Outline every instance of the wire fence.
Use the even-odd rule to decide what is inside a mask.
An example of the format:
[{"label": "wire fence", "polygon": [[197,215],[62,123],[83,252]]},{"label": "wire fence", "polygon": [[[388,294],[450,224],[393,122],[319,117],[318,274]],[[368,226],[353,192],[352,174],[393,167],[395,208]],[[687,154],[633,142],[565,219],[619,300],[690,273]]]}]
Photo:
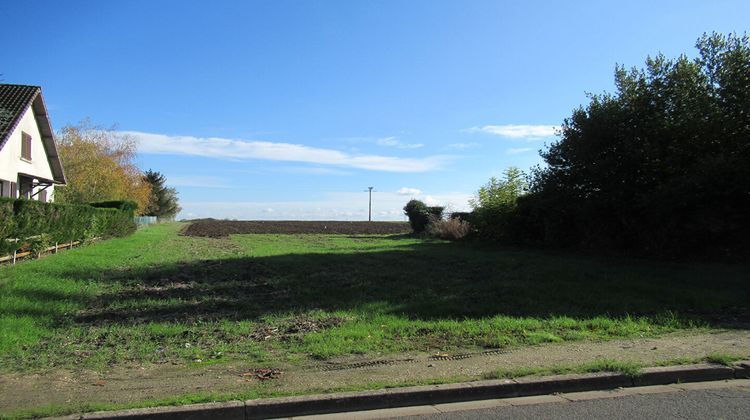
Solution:
[{"label": "wire fence", "polygon": [[[33,251],[22,245],[21,249],[14,250],[12,254],[0,255],[0,264],[15,264],[17,260],[33,257],[39,258],[44,254],[55,254],[59,251],[69,249],[82,245],[83,241],[73,241],[65,243],[57,243],[53,246],[48,247],[44,249]],[[133,218],[138,228],[174,220],[169,218],[160,218],[156,216],[139,216]],[[0,238],[2,240],[10,242],[18,242],[22,239],[16,238]],[[27,241],[40,237],[39,235],[35,235],[22,240]],[[101,239],[97,237],[88,241]]]}]

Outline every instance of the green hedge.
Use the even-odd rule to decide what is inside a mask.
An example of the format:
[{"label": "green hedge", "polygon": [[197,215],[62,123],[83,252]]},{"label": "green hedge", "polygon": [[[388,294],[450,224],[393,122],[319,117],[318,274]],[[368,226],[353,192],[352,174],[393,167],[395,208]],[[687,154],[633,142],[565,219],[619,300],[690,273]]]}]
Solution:
[{"label": "green hedge", "polygon": [[[129,204],[116,206],[118,208],[98,208],[91,205],[76,205],[47,203],[31,200],[14,200],[5,198],[0,200],[0,255],[11,253],[24,245],[29,237],[41,236],[52,244],[76,241],[84,241],[96,237],[108,237],[125,236],[135,231],[134,214]],[[16,242],[11,242],[6,239],[21,239]]]},{"label": "green hedge", "polygon": [[106,201],[102,202],[90,203],[90,205],[96,208],[101,208],[118,209],[123,211],[132,213],[134,216],[138,206],[136,202],[130,201]]}]

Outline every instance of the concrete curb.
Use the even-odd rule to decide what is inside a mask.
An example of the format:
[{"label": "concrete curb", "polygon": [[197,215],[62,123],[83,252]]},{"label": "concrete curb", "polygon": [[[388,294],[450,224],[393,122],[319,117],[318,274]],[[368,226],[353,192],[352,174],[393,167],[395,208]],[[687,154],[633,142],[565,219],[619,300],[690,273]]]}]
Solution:
[{"label": "concrete curb", "polygon": [[650,385],[663,385],[680,382],[694,382],[750,378],[750,361],[736,362],[732,367],[712,364],[697,364],[643,369],[637,378],[614,373],[602,373],[559,375],[540,378],[520,378],[516,380],[494,380],[440,385],[397,388],[372,391],[337,393],[320,395],[215,403],[97,412],[65,417],[69,419],[189,419],[193,420],[219,418],[243,420],[276,417],[286,417],[422,405],[427,405],[478,400],[588,391]]}]

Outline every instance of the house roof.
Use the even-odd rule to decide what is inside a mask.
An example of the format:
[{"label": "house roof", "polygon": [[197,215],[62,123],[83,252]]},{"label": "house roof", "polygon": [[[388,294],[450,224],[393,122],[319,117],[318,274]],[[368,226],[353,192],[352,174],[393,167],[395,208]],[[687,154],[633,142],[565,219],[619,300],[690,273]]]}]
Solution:
[{"label": "house roof", "polygon": [[27,108],[31,105],[37,123],[52,172],[54,183],[65,184],[66,180],[62,165],[55,145],[53,132],[41,92],[41,87],[24,85],[0,84],[0,151],[4,147],[8,139],[20,121]]}]

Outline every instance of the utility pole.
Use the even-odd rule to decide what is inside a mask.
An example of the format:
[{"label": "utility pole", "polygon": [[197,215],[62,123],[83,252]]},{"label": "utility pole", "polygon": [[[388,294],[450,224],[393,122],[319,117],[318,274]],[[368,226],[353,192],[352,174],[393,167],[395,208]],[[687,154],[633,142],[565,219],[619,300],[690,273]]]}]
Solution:
[{"label": "utility pole", "polygon": [[368,221],[371,222],[372,220],[372,192],[374,187],[370,186],[369,188],[368,186],[369,194],[369,206]]}]

